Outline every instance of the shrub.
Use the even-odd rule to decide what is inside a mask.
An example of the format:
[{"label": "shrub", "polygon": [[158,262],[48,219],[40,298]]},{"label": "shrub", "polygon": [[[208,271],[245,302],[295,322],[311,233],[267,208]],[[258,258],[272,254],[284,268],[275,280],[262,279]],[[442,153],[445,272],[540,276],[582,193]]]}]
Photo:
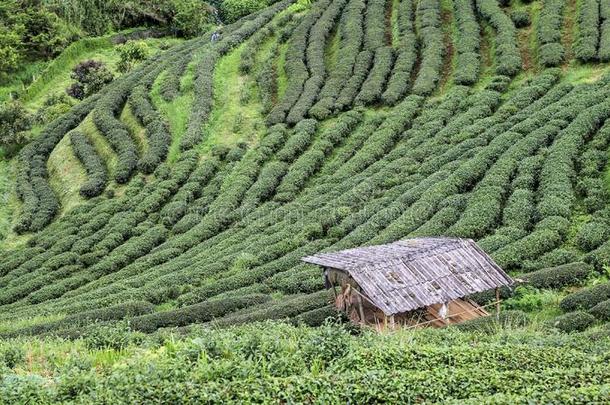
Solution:
[{"label": "shrub", "polygon": [[418,3],[416,12],[418,21],[420,22],[419,33],[420,31],[420,40],[423,45],[421,52],[421,66],[413,86],[412,93],[419,95],[428,95],[432,93],[436,87],[440,78],[441,71],[443,60],[443,53],[444,47],[440,13],[440,0],[423,0]]},{"label": "shrub", "polygon": [[557,317],[552,321],[552,325],[558,329],[564,332],[579,332],[585,330],[595,322],[595,317],[587,312],[579,311],[568,313]]},{"label": "shrub", "polygon": [[497,0],[476,0],[477,11],[493,26],[496,31],[495,47],[497,62],[496,72],[502,75],[513,76],[521,70],[522,62],[517,42],[515,26],[511,20],[498,5]]},{"label": "shrub", "polygon": [[394,59],[394,55],[392,47],[381,47],[376,50],[373,66],[367,78],[363,84],[361,89],[354,101],[354,105],[364,105],[373,103],[379,100],[383,91],[384,86],[392,69]]},{"label": "shrub", "polygon": [[580,284],[587,279],[593,270],[593,266],[580,262],[576,262],[555,267],[547,268],[525,274],[521,278],[526,282],[534,287],[544,289],[557,289]]},{"label": "shrub", "polygon": [[381,100],[385,103],[393,105],[400,101],[405,95],[411,82],[411,76],[417,60],[417,39],[414,26],[414,3],[408,2],[400,2],[398,10],[397,22],[400,32],[400,36],[395,63],[385,91],[381,96]]},{"label": "shrub", "polygon": [[57,118],[65,113],[67,113],[74,104],[74,102],[66,93],[60,93],[51,95],[45,99],[42,106],[35,112],[34,121],[38,124],[45,125]]},{"label": "shrub", "polygon": [[220,10],[220,14],[223,20],[228,23],[232,23],[247,15],[251,14],[268,6],[268,0],[221,0],[219,10]]},{"label": "shrub", "polygon": [[374,55],[372,51],[365,50],[358,53],[354,67],[354,71],[341,91],[338,96],[335,105],[337,110],[344,110],[346,107],[351,106],[354,99],[356,97],[361,86],[367,77],[371,67]]},{"label": "shrub", "polygon": [[580,309],[587,310],[599,303],[606,300],[610,299],[610,283],[604,283],[578,291],[567,296],[560,302],[560,307],[566,312],[572,311]]},{"label": "shrub", "polygon": [[598,0],[582,0],[579,7],[578,24],[578,34],[574,46],[574,51],[577,58],[584,62],[589,62],[596,59],[599,42],[600,10],[600,5]]},{"label": "shrub", "polygon": [[24,143],[27,139],[27,131],[31,128],[32,122],[32,118],[20,101],[8,101],[0,104],[0,147],[4,148],[7,151],[12,151],[18,146]]},{"label": "shrub", "polygon": [[479,54],[480,44],[480,28],[474,12],[473,3],[471,0],[458,0],[453,2],[458,29],[458,37],[455,43],[457,51],[454,76],[455,76],[455,82],[459,84],[470,85],[475,83],[478,78],[480,67],[480,58]]},{"label": "shrub", "polygon": [[584,262],[585,261],[594,265],[597,271],[602,271],[606,266],[610,265],[610,241],[606,241],[602,245],[585,256]]},{"label": "shrub", "polygon": [[530,20],[530,16],[527,10],[514,10],[510,15],[511,19],[515,25],[516,28],[523,28],[529,26],[531,21]]},{"label": "shrub", "polygon": [[539,53],[540,61],[542,65],[547,67],[556,66],[560,65],[563,61],[565,56],[565,49],[562,44],[558,43],[549,43],[540,46]]},{"label": "shrub", "polygon": [[581,228],[576,237],[577,244],[583,251],[589,252],[599,247],[609,239],[610,235],[610,227],[604,222],[593,221],[586,224]]},{"label": "shrub", "polygon": [[524,261],[522,268],[526,271],[532,271],[544,268],[560,266],[561,265],[578,261],[581,258],[578,254],[571,250],[560,248],[558,248],[544,254],[538,258]]},{"label": "shrub", "polygon": [[162,327],[168,327],[185,326],[194,323],[208,322],[216,318],[221,317],[236,310],[270,301],[270,296],[261,294],[255,294],[207,301],[173,310],[162,312],[158,312],[134,318],[130,321],[130,325],[133,329],[149,333],[154,331]]},{"label": "shrub", "polygon": [[100,91],[104,86],[111,82],[114,78],[112,73],[103,62],[94,60],[87,60],[82,62],[81,62],[74,67],[71,74],[71,78],[76,81],[66,90],[68,95],[74,98],[81,100]]},{"label": "shrub", "polygon": [[94,309],[82,312],[77,314],[69,315],[62,319],[57,321],[44,323],[35,325],[19,330],[19,334],[24,335],[31,335],[46,334],[64,329],[72,328],[87,325],[94,322],[102,322],[122,319],[152,312],[154,306],[148,302],[140,301],[131,301],[104,308]]},{"label": "shrub", "polygon": [[[480,305],[486,305],[495,302],[496,298],[496,294],[495,289],[492,289],[472,294],[467,297]],[[504,286],[500,288],[500,299],[505,300],[513,296],[514,292],[514,288]]]},{"label": "shrub", "polygon": [[304,324],[310,326],[320,326],[324,324],[328,319],[339,319],[342,314],[338,312],[336,308],[332,304],[324,307],[305,312],[293,318],[292,322],[296,324]]},{"label": "shrub", "polygon": [[210,29],[214,22],[214,18],[211,9],[207,3],[196,0],[175,0],[171,1],[173,14],[171,24],[171,29],[179,35],[188,38],[199,36],[203,34]]},{"label": "shrub", "polygon": [[601,62],[610,62],[610,11],[607,10],[610,8],[607,4],[602,2],[602,7],[601,9],[606,15],[602,24],[600,28],[600,36],[598,58]]},{"label": "shrub", "polygon": [[83,197],[90,198],[100,195],[106,187],[107,183],[107,171],[103,161],[87,137],[81,132],[76,131],[71,133],[70,138],[71,144],[75,154],[81,163],[85,168],[88,178],[87,182],[81,186],[80,193]]},{"label": "shrub", "polygon": [[129,41],[124,44],[118,46],[116,49],[119,55],[119,60],[117,63],[117,68],[119,72],[125,73],[131,70],[139,63],[145,60],[148,56],[149,52],[148,45],[142,41]]},{"label": "shrub", "polygon": [[600,302],[590,309],[589,312],[590,313],[600,320],[606,322],[610,321],[610,299]]}]

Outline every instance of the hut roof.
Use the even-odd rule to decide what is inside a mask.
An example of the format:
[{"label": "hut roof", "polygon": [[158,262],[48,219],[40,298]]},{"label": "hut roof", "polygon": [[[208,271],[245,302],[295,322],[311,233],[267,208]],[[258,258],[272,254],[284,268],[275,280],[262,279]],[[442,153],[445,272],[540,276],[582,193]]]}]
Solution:
[{"label": "hut roof", "polygon": [[474,293],[512,284],[513,280],[471,239],[447,238],[416,238],[403,240],[388,244],[350,249],[332,253],[321,253],[301,259],[306,262],[343,271],[349,274],[359,285],[368,299],[387,315],[395,314],[450,301]]}]

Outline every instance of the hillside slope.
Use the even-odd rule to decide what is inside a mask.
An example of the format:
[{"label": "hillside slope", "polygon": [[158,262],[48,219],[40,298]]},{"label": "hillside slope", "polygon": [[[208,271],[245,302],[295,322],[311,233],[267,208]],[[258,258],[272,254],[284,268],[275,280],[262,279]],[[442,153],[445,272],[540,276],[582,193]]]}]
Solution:
[{"label": "hillside slope", "polygon": [[[211,42],[211,33],[160,53],[46,127],[17,157],[16,192],[22,203],[0,258],[0,328],[5,335],[27,335],[63,331],[68,333],[94,322],[128,319],[134,329],[150,332],[162,327],[210,322],[214,325],[231,325],[257,320],[300,317],[314,324],[331,312],[318,268],[299,262],[304,255],[415,236],[446,235],[473,238],[504,268],[516,274],[583,260],[594,266],[598,284],[610,259],[610,217],[606,169],[610,137],[610,78],[607,74],[610,49],[610,12],[605,2],[580,0],[576,20],[570,2],[519,2],[503,8],[494,0],[457,0],[453,1],[319,0],[311,4],[284,0],[220,30],[220,40]],[[58,184],[68,183],[81,203],[74,208],[65,206],[69,196],[58,193]],[[82,164],[61,165],[69,155]]]}]

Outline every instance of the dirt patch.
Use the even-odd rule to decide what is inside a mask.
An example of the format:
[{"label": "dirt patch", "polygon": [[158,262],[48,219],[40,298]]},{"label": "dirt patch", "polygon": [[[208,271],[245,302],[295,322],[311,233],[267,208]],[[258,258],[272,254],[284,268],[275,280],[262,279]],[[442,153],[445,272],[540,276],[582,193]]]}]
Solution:
[{"label": "dirt patch", "polygon": [[573,48],[574,37],[575,21],[577,9],[577,0],[568,0],[564,12],[564,24],[562,34],[562,38],[561,42],[565,49],[565,59],[564,66],[567,66],[574,57]]},{"label": "dirt patch", "polygon": [[455,51],[452,39],[452,13],[448,10],[442,10],[441,17],[443,32],[443,40],[445,48],[443,69],[442,71],[439,88],[442,90],[449,80],[453,70],[453,56]]},{"label": "dirt patch", "polygon": [[391,46],[393,43],[392,21],[393,7],[393,0],[386,0],[385,19],[386,21],[385,28],[386,44]]},{"label": "dirt patch", "polygon": [[530,25],[530,27],[519,30],[518,34],[518,38],[520,51],[522,62],[523,71],[527,72],[535,68],[535,64],[533,60],[532,53],[530,46],[531,41],[531,37],[533,30]]}]

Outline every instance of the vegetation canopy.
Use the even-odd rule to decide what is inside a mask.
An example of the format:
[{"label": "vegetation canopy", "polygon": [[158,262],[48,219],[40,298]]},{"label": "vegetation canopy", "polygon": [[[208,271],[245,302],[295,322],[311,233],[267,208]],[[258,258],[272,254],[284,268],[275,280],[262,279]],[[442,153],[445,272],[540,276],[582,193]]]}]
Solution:
[{"label": "vegetation canopy", "polygon": [[[610,8],[607,1],[389,0],[194,0],[132,1],[8,0],[0,3],[0,403],[271,402],[603,403],[608,397],[607,355],[610,289],[610,64]],[[303,257],[415,238],[438,237],[473,239],[518,285],[499,289],[501,313],[437,331],[404,331],[378,335],[350,324],[334,311],[319,268],[301,261]],[[496,290],[464,296],[493,313],[496,307]]]}]

